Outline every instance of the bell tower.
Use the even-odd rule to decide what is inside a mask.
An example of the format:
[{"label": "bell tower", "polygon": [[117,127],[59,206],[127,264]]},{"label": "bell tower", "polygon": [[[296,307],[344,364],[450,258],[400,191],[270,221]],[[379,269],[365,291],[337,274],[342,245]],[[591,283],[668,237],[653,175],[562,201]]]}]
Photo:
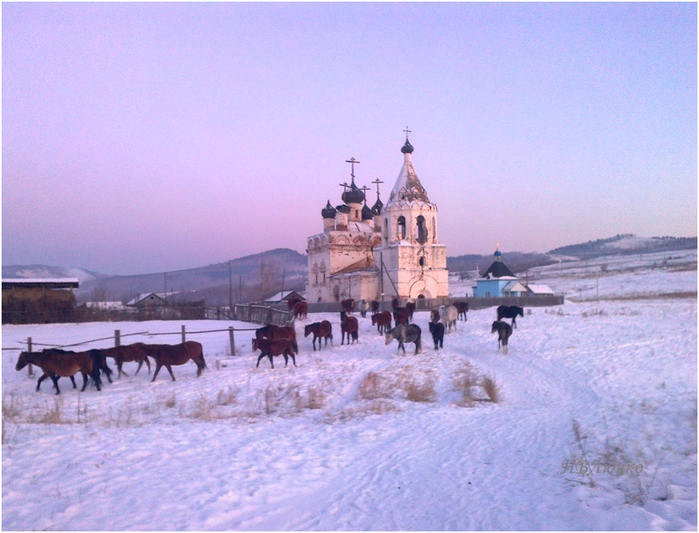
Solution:
[{"label": "bell tower", "polygon": [[375,262],[380,272],[380,289],[386,299],[397,298],[408,298],[414,301],[420,298],[441,298],[449,296],[448,271],[446,267],[446,246],[439,243],[437,221],[438,215],[437,206],[431,202],[415,171],[412,162],[413,147],[410,142],[408,135],[411,131],[405,128],[406,140],[401,149],[403,156],[403,165],[385,206],[381,211],[381,246],[374,249]]}]

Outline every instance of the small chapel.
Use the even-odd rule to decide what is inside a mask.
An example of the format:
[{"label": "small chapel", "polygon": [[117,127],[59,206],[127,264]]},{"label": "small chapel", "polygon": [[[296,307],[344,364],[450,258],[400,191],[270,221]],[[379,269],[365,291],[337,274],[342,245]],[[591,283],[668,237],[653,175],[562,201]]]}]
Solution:
[{"label": "small chapel", "polygon": [[367,202],[367,186],[357,187],[354,167],[360,162],[353,158],[346,161],[351,164],[350,183],[343,182],[342,204],[333,206],[329,199],[322,211],[323,232],[307,238],[308,274],[306,297],[308,302],[337,302],[348,298],[383,301],[396,298],[418,302],[422,299],[448,298],[449,291],[446,246],[438,242],[437,206],[431,202],[414,169],[412,159],[414,148],[409,141],[406,127],[406,140],[401,149],[403,164],[385,205],[381,202],[379,185],[385,182],[378,178],[370,183],[376,184],[376,200],[371,208]]}]

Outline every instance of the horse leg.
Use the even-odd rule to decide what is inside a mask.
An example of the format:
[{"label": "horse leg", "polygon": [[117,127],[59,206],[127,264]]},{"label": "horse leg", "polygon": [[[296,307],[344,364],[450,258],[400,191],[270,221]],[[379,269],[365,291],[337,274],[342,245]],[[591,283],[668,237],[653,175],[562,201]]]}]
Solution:
[{"label": "horse leg", "polygon": [[167,369],[172,378],[172,381],[174,381],[176,380],[171,368],[171,365],[167,364],[165,364],[165,366]]},{"label": "horse leg", "polygon": [[[316,351],[316,339],[318,338],[314,333],[313,342],[313,350]],[[319,349],[321,348],[321,344],[319,341]]]},{"label": "horse leg", "polygon": [[[126,376],[127,377],[129,377],[127,373],[124,371],[122,369],[123,362],[121,361],[117,363],[118,373],[118,378],[120,378],[122,374]],[[140,369],[140,364],[139,367]]]},{"label": "horse leg", "polygon": [[295,367],[297,366],[295,360],[295,356],[292,352],[290,355],[291,355],[292,361]]},{"label": "horse leg", "polygon": [[54,387],[56,390],[56,395],[59,395],[60,393],[59,387],[58,386],[58,382],[59,376],[55,375],[56,374],[51,374],[51,376],[50,376],[53,382],[54,386]]},{"label": "horse leg", "polygon": [[75,376],[70,376],[70,379],[73,385],[74,390],[75,389],[77,388],[76,383],[74,377]]},{"label": "horse leg", "polygon": [[285,362],[285,369],[288,365],[288,357],[287,353],[283,353],[282,355],[283,355]]},{"label": "horse leg", "polygon": [[38,392],[40,389],[40,385],[42,381],[49,377],[49,374],[45,373],[38,379],[37,384],[36,391]]},{"label": "horse leg", "polygon": [[268,354],[268,358],[269,358],[271,364],[271,368],[274,369],[273,360],[273,356],[270,354]]},{"label": "horse leg", "polygon": [[151,381],[152,382],[154,382],[162,366],[162,363],[158,362],[156,362],[156,369],[154,373],[154,375]]},{"label": "horse leg", "polygon": [[262,352],[258,358],[256,368],[258,368],[261,360],[266,355],[263,353]]}]

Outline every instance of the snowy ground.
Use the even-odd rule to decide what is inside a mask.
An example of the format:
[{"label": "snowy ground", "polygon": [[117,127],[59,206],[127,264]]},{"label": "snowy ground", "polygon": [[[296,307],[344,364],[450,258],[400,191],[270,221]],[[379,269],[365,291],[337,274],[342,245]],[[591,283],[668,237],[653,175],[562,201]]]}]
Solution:
[{"label": "snowy ground", "polygon": [[[600,303],[596,300],[596,278],[580,272],[549,272],[549,282],[570,295],[584,296],[563,306],[527,309],[510,342],[509,356],[499,352],[491,331],[493,308],[469,313],[468,321],[446,336],[444,351],[435,352],[427,330],[428,313],[415,314],[424,334],[423,354],[396,355],[396,345],[386,346],[368,319],[361,319],[358,345],[341,346],[338,315],[312,315],[296,324],[301,350],[295,367],[265,360],[256,369],[248,332],[236,332],[237,354],[230,356],[228,332],[199,332],[249,324],[212,321],[3,326],[3,530],[622,530],[623,529],[697,529],[697,301],[679,293],[696,292],[696,270],[648,267],[645,271],[609,268],[600,279]],[[28,336],[36,343],[63,345],[121,334],[171,332],[170,337],[139,335],[121,341],[179,342],[181,324],[190,338],[202,342],[209,368],[199,379],[192,363],[174,368],[176,383],[163,370],[154,384],[144,370],[133,376],[136,364],[125,364],[129,377],[107,384],[102,392],[72,390],[68,380],[59,381],[63,394],[54,397],[48,380],[35,392],[36,376],[14,370],[19,348]],[[302,326],[324,318],[332,320],[336,342],[314,353]],[[491,403],[479,383],[490,375],[500,388],[500,401]],[[459,383],[470,372],[479,378],[468,401]],[[111,346],[111,340],[90,343],[97,348]],[[581,283],[595,285],[595,290],[580,290]]]}]

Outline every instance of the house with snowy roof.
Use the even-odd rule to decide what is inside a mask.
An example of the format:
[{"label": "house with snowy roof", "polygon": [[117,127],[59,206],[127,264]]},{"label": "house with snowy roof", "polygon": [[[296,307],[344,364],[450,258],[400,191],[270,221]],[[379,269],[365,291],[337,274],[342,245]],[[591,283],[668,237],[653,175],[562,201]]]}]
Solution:
[{"label": "house with snowy roof", "polygon": [[476,280],[476,284],[473,288],[474,297],[482,298],[510,296],[520,296],[526,292],[526,288],[520,283],[518,279],[506,265],[502,260],[502,254],[497,246],[494,254],[495,260],[482,276]]}]

